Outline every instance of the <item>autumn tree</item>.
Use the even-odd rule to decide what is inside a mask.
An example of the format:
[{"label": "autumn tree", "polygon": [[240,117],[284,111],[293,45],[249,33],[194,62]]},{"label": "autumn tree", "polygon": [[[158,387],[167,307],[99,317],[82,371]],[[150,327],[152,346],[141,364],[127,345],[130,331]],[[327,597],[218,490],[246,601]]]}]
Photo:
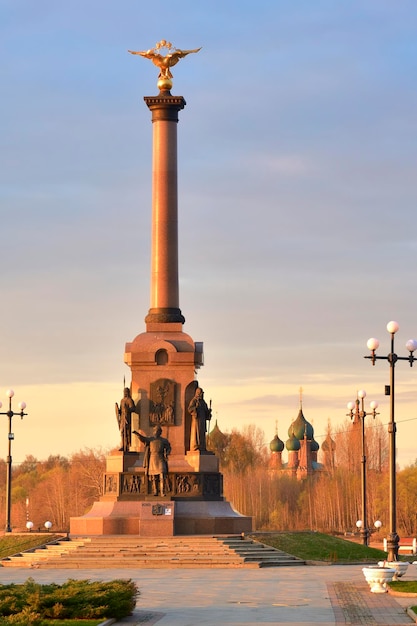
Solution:
[{"label": "autumn tree", "polygon": [[417,536],[417,461],[397,474],[397,515],[398,525],[402,530],[404,536]]},{"label": "autumn tree", "polygon": [[[23,462],[13,468],[11,501],[12,505],[11,519],[14,528],[24,529],[28,519],[33,522],[35,529],[43,529],[45,522],[50,521],[56,530],[68,531],[70,517],[84,514],[102,494],[103,476],[105,469],[105,453],[100,450],[82,450],[69,458],[59,455],[50,455],[45,461],[38,461],[33,455],[28,455]],[[0,484],[0,514],[6,515],[5,495],[6,491],[6,463],[0,460],[0,479],[4,468],[4,479]]]},{"label": "autumn tree", "polygon": [[[218,455],[223,478],[225,496],[238,511],[255,519],[255,528],[267,530],[309,529],[332,533],[356,530],[356,521],[361,518],[361,442],[352,433],[352,424],[348,420],[331,435],[337,445],[334,451],[335,463],[329,467],[321,466],[303,480],[298,480],[284,471],[269,469],[269,451],[265,444],[265,435],[259,427],[252,425],[226,433],[214,429],[208,439],[208,447]],[[14,528],[24,529],[28,516],[36,528],[42,528],[47,520],[52,522],[54,529],[68,531],[70,517],[83,515],[102,495],[105,466],[105,453],[101,450],[83,449],[67,458],[57,454],[40,461],[31,455],[13,469],[12,492],[12,523]],[[389,516],[388,506],[389,474],[387,465],[388,453],[388,435],[381,423],[368,417],[366,422],[367,490],[368,527],[373,528],[373,524],[378,518],[387,527]],[[417,463],[397,472],[397,520],[399,536],[415,536],[417,532]],[[0,459],[0,514],[5,518],[6,462]]]}]

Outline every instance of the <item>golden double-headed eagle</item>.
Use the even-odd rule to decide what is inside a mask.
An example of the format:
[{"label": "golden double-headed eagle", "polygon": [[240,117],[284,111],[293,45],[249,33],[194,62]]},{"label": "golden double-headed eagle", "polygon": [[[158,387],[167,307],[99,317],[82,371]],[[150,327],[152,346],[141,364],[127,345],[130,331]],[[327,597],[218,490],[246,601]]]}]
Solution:
[{"label": "golden double-headed eagle", "polygon": [[[161,79],[172,79],[173,77],[170,68],[177,64],[181,59],[189,54],[199,52],[200,48],[189,50],[181,50],[176,48],[169,42],[163,39],[156,44],[154,48],[146,51],[136,51],[128,50],[129,53],[142,56],[149,59],[159,68],[160,72],[158,78]],[[167,53],[163,56],[160,52],[161,49],[166,49]]]}]

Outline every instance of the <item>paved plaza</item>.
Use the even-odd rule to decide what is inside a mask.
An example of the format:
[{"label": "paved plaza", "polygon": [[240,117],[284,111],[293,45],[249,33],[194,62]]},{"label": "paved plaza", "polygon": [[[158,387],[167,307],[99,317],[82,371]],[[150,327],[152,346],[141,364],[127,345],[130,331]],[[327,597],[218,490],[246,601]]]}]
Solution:
[{"label": "paved plaza", "polygon": [[[331,626],[344,624],[389,625],[400,625],[413,624],[413,620],[406,614],[406,607],[417,603],[417,598],[394,597],[388,594],[371,594],[363,576],[361,564],[341,566],[305,566],[250,569],[99,569],[91,570],[0,568],[0,583],[23,582],[29,577],[40,583],[62,583],[69,579],[111,580],[117,578],[130,578],[136,582],[141,592],[134,615],[118,623],[132,626],[138,624],[165,626],[223,626],[256,626],[260,624],[278,624],[285,626],[316,624]],[[417,579],[417,566],[410,565],[404,580]]]}]

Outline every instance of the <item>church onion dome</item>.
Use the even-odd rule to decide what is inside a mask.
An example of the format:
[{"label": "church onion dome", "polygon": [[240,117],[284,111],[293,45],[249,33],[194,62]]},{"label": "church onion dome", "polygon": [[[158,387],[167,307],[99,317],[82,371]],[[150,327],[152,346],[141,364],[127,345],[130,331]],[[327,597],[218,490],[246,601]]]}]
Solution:
[{"label": "church onion dome", "polygon": [[303,414],[302,408],[300,408],[299,413],[296,419],[291,426],[292,431],[297,439],[302,440],[306,437],[309,440],[313,440],[314,430],[312,426],[305,418]]},{"label": "church onion dome", "polygon": [[284,448],[284,443],[283,441],[279,439],[278,434],[276,434],[272,441],[270,443],[270,450],[273,452],[282,452]]},{"label": "church onion dome", "polygon": [[212,436],[218,434],[223,435],[222,431],[221,431],[218,426],[217,419],[215,423],[215,424],[212,430],[209,432],[209,436]]},{"label": "church onion dome", "polygon": [[300,450],[301,445],[299,440],[295,435],[293,431],[286,443],[286,447],[288,451],[296,451]]},{"label": "church onion dome", "polygon": [[336,447],[336,445],[332,438],[328,434],[326,438],[323,442],[322,445],[322,451],[327,452],[334,452]]},{"label": "church onion dome", "polygon": [[314,452],[318,452],[320,446],[319,445],[317,441],[313,438],[311,441],[310,446],[311,451]]}]

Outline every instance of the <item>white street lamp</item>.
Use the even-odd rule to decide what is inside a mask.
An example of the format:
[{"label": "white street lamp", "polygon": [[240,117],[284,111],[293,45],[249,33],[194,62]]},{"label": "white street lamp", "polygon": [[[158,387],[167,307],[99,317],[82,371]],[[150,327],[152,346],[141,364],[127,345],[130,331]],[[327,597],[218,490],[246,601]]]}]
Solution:
[{"label": "white street lamp", "polygon": [[[11,491],[12,469],[11,443],[14,438],[14,434],[12,432],[12,419],[14,415],[20,415],[21,419],[28,413],[23,413],[27,403],[21,401],[18,406],[20,413],[14,413],[12,409],[12,399],[14,395],[14,391],[10,389],[5,393],[9,399],[9,410],[6,412],[0,412],[0,415],[8,415],[8,448],[7,465],[6,488],[6,525],[5,532],[11,532]],[[2,407],[2,403],[0,401],[0,408]]]},{"label": "white street lamp", "polygon": [[[368,545],[370,532],[368,528],[367,521],[366,480],[366,457],[365,434],[365,418],[369,413],[366,412],[364,408],[364,400],[366,396],[366,391],[362,389],[357,392],[357,398],[355,402],[349,402],[347,406],[350,412],[349,415],[355,422],[361,421],[362,447],[362,457],[361,462],[362,466],[361,477],[361,491],[362,519],[359,527],[358,524],[357,525],[360,530],[363,545]],[[373,401],[369,404],[372,410],[371,416],[372,415],[374,419],[377,414],[376,409],[378,405],[377,401]]]},{"label": "white street lamp", "polygon": [[370,359],[373,366],[380,359],[387,360],[390,366],[390,385],[386,387],[386,395],[390,395],[390,421],[388,425],[389,441],[389,533],[387,539],[388,561],[397,561],[398,557],[399,537],[396,530],[396,441],[395,406],[395,365],[398,360],[408,361],[411,368],[416,358],[413,353],[417,348],[417,341],[414,339],[407,340],[406,347],[409,352],[409,356],[403,357],[398,356],[394,350],[394,338],[396,333],[399,329],[399,324],[394,321],[390,321],[387,325],[387,330],[391,336],[391,348],[390,353],[386,356],[377,356],[376,351],[379,347],[379,341],[375,338],[368,339],[367,346],[371,353],[363,358]]}]

